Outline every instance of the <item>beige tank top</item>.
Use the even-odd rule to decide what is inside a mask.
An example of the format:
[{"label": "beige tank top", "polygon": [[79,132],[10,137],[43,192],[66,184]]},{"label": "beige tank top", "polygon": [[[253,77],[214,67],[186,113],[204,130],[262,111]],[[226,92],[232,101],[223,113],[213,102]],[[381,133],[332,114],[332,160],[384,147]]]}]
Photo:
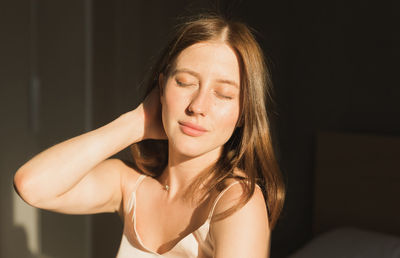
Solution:
[{"label": "beige tank top", "polygon": [[[159,254],[146,248],[136,230],[136,222],[135,218],[136,212],[136,190],[141,182],[146,176],[142,174],[138,179],[135,185],[128,203],[128,213],[133,209],[132,221],[134,226],[133,229],[129,228],[125,224],[121,242],[117,256],[117,258],[151,258],[155,257],[176,258],[205,258],[212,257],[214,248],[213,242],[209,234],[209,227],[213,212],[218,201],[228,189],[239,182],[234,182],[223,190],[216,198],[207,219],[203,225],[193,232],[185,237],[172,248],[172,249],[165,253]],[[131,232],[133,231],[134,239],[127,240],[127,232]]]}]

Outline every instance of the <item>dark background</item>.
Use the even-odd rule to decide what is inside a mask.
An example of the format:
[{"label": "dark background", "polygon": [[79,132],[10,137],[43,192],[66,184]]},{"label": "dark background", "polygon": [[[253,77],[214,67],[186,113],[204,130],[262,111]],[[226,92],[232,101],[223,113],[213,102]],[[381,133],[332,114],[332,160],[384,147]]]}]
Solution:
[{"label": "dark background", "polygon": [[[0,81],[1,143],[0,168],[1,174],[0,257],[40,257],[46,255],[53,257],[93,257],[115,257],[121,235],[121,224],[115,214],[101,214],[90,216],[69,216],[38,211],[37,251],[31,249],[27,229],[15,223],[15,195],[12,189],[12,177],[17,168],[36,153],[58,142],[105,124],[138,104],[142,95],[140,84],[153,59],[164,45],[177,16],[194,13],[203,8],[216,5],[211,1],[148,1],[108,0],[35,1],[9,0],[0,2]],[[245,22],[257,31],[257,37],[267,57],[271,69],[276,104],[272,118],[273,136],[280,165],[287,182],[287,197],[281,219],[272,234],[271,258],[284,257],[299,248],[312,238],[313,178],[316,132],[321,131],[332,131],[366,133],[385,135],[400,135],[400,92],[398,75],[400,51],[398,17],[399,3],[394,1],[319,1],[315,0],[297,1],[222,1],[217,4],[220,9]]]}]

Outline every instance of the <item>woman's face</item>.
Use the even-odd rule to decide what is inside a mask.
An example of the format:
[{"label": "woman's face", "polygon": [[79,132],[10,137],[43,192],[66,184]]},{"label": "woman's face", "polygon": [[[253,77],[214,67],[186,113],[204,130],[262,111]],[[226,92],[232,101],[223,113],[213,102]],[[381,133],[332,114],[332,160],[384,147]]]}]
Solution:
[{"label": "woman's face", "polygon": [[173,151],[177,151],[185,156],[194,157],[211,152],[218,158],[222,147],[230,138],[235,128],[239,116],[240,82],[239,64],[236,56],[232,49],[224,43],[208,42],[201,42],[184,49],[177,58],[168,78],[161,78],[160,83],[164,87],[161,96],[163,125]]}]

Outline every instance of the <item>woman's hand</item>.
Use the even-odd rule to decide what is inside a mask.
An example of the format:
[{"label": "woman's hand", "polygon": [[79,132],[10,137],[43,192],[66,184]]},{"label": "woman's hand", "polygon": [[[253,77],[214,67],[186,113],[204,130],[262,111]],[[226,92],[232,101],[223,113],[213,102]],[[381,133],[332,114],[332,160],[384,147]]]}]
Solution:
[{"label": "woman's hand", "polygon": [[146,97],[144,101],[140,104],[138,108],[142,110],[144,119],[144,132],[143,139],[167,139],[164,129],[162,121],[161,109],[160,96],[160,91],[158,87],[154,87],[154,88]]}]

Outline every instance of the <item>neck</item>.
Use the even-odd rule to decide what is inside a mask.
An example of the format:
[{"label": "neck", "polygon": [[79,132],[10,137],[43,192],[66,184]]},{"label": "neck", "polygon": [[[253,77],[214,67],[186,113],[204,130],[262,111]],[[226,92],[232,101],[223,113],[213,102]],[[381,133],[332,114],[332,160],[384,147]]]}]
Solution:
[{"label": "neck", "polygon": [[170,199],[174,199],[184,193],[187,188],[194,179],[198,176],[204,171],[210,169],[212,165],[216,162],[220,154],[221,149],[216,149],[201,155],[194,157],[189,157],[172,151],[170,146],[169,148],[168,164],[167,166],[159,178],[159,180],[162,184],[165,189],[166,184],[169,188],[167,192]]}]

